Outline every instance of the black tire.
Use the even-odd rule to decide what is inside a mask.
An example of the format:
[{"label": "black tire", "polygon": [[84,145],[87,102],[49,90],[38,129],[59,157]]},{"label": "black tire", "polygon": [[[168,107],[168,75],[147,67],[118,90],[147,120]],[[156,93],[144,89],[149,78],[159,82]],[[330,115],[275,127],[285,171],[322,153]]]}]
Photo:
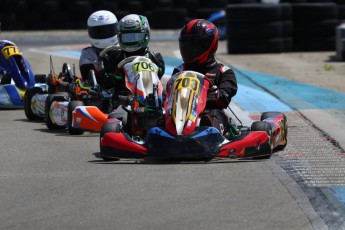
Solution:
[{"label": "black tire", "polygon": [[279,53],[283,52],[284,48],[284,42],[282,38],[281,37],[269,39],[232,39],[228,37],[227,47],[229,55],[230,54],[234,54],[259,53]]},{"label": "black tire", "polygon": [[38,116],[33,113],[31,106],[31,101],[34,95],[35,96],[37,94],[43,94],[44,92],[42,88],[38,87],[32,87],[27,89],[24,95],[24,111],[26,116],[28,120],[41,120],[44,118],[39,116]]},{"label": "black tire", "polygon": [[264,131],[269,135],[270,139],[271,153],[267,155],[261,157],[257,157],[257,159],[269,159],[273,153],[273,147],[272,132],[272,128],[271,124],[265,121],[256,121],[252,123],[251,127],[251,131]]},{"label": "black tire", "polygon": [[335,36],[331,36],[329,37],[306,38],[302,38],[294,37],[294,51],[334,51],[335,49],[336,40]]},{"label": "black tire", "polygon": [[67,124],[68,132],[72,135],[82,135],[84,132],[84,130],[72,127],[72,118],[73,120],[72,114],[73,110],[78,106],[84,106],[84,102],[82,101],[70,101],[68,105],[68,126]]},{"label": "black tire", "polygon": [[3,85],[7,84],[11,84],[11,76],[7,74],[5,75],[1,78],[0,84]]},{"label": "black tire", "polygon": [[50,117],[50,108],[53,101],[68,101],[69,99],[69,94],[65,92],[59,92],[55,94],[53,94],[48,96],[45,103],[45,120],[47,128],[51,130],[63,129],[65,128],[64,126],[60,126],[53,123]]},{"label": "black tire", "polygon": [[117,133],[121,132],[121,125],[117,122],[105,122],[105,123],[102,127],[100,133],[100,139],[107,133],[113,132]]},{"label": "black tire", "polygon": [[36,74],[35,77],[35,82],[38,83],[46,83],[46,78],[48,77],[44,74]]},{"label": "black tire", "polygon": [[226,12],[227,22],[261,22],[265,22],[280,21],[282,18],[282,9],[280,5],[278,4],[270,4],[254,3],[251,3],[247,4],[230,4],[226,5]]},{"label": "black tire", "polygon": [[[102,127],[100,133],[99,145],[100,143],[101,145],[101,138],[107,133],[114,132],[118,133],[121,132],[121,125],[119,123],[115,122],[106,122]],[[106,161],[117,161],[120,159],[118,158],[114,158],[106,157],[102,156],[102,152],[100,152],[100,154],[103,160]]]},{"label": "black tire", "polygon": [[338,15],[338,11],[337,4],[332,2],[326,2],[322,3],[293,3],[291,4],[293,13],[293,21],[296,23],[302,21],[319,21],[329,19],[337,19]]},{"label": "black tire", "polygon": [[326,37],[335,36],[336,31],[335,29],[336,27],[339,23],[338,19],[326,19],[328,20],[316,21],[305,21],[295,22],[294,27],[294,31],[293,33],[296,39],[312,39],[316,36],[319,38]]},{"label": "black tire", "polygon": [[261,118],[260,120],[262,121],[267,118],[279,115],[283,115],[284,117],[284,137],[286,141],[286,144],[282,145],[278,145],[275,149],[276,150],[281,150],[285,149],[285,148],[287,144],[288,127],[287,126],[287,119],[284,113],[278,112],[264,112],[263,114],[262,112]]},{"label": "black tire", "polygon": [[281,21],[263,22],[258,22],[252,21],[254,22],[232,22],[228,23],[227,31],[227,35],[230,39],[237,40],[246,39],[250,38],[252,41],[256,41],[258,39],[269,39],[277,37],[282,37],[283,31],[283,24]]},{"label": "black tire", "polygon": [[262,121],[267,118],[280,115],[283,115],[286,120],[286,117],[283,113],[279,112],[271,111],[273,112],[265,112],[261,114],[260,120]]}]

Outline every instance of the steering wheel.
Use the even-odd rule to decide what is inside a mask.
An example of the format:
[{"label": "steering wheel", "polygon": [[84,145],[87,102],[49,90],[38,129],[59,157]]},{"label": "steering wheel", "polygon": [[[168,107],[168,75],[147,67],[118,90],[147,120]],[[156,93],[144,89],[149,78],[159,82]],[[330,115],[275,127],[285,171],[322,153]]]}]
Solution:
[{"label": "steering wheel", "polygon": [[126,64],[134,60],[136,58],[141,56],[131,56],[129,57],[128,57],[124,59],[118,64],[118,68],[121,68]]},{"label": "steering wheel", "polygon": [[69,64],[65,63],[64,63],[62,68],[62,72],[64,76],[69,78],[72,79],[74,78],[74,76],[70,67]]},{"label": "steering wheel", "polygon": [[100,55],[100,57],[108,59],[106,58],[108,58],[108,54],[107,53],[112,51],[116,51],[121,49],[120,46],[116,45],[114,46],[109,46],[105,48],[101,51],[99,55]]}]

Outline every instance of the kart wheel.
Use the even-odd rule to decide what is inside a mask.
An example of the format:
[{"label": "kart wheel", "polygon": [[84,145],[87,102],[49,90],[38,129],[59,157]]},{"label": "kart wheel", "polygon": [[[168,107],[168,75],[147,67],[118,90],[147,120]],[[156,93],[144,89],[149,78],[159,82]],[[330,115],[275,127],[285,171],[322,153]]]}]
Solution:
[{"label": "kart wheel", "polygon": [[272,132],[272,128],[270,123],[265,121],[256,121],[252,123],[251,127],[251,131],[263,131],[267,133],[269,135],[270,139],[271,152],[268,155],[260,157],[257,157],[257,159],[269,159],[273,153],[273,141]]},{"label": "kart wheel", "polygon": [[68,132],[72,135],[80,135],[84,133],[84,130],[72,127],[73,116],[72,112],[73,114],[74,109],[78,106],[84,106],[84,102],[82,101],[70,101],[68,105]]},{"label": "kart wheel", "polygon": [[39,120],[43,119],[43,118],[36,115],[32,110],[31,105],[31,101],[33,97],[37,94],[42,94],[44,93],[42,88],[38,87],[31,87],[33,88],[28,88],[25,93],[24,98],[24,111],[26,116],[28,120]]},{"label": "kart wheel", "polygon": [[3,85],[7,84],[11,84],[11,76],[7,74],[5,75],[1,78],[0,84]]},{"label": "kart wheel", "polygon": [[44,74],[36,74],[35,77],[35,82],[38,83],[46,83],[46,78],[48,77]]},{"label": "kart wheel", "polygon": [[286,141],[287,142],[283,145],[280,145],[276,146],[275,150],[282,150],[286,147],[287,143],[288,128],[287,125],[287,119],[284,113],[278,112],[263,112],[261,116],[261,121],[267,118],[279,115],[283,115],[284,118],[284,122],[283,127],[284,125],[283,134],[284,137],[283,137]]},{"label": "kart wheel", "polygon": [[261,114],[261,116],[260,120],[263,121],[263,120],[268,118],[271,117],[277,116],[279,115],[283,115],[285,119],[286,119],[285,115],[283,113],[279,112],[265,112]]},{"label": "kart wheel", "polygon": [[121,132],[121,127],[120,123],[116,122],[105,122],[105,123],[102,127],[100,133],[100,139],[107,133],[113,132],[117,133]]},{"label": "kart wheel", "polygon": [[57,94],[53,94],[48,96],[45,103],[45,119],[47,128],[51,130],[62,129],[66,128],[64,126],[60,126],[53,123],[50,117],[50,110],[51,104],[55,101],[61,101],[68,100],[69,98],[69,94],[65,92],[58,92]]},{"label": "kart wheel", "polygon": [[[115,122],[106,122],[102,127],[101,131],[100,132],[100,138],[99,142],[101,147],[101,140],[106,133],[114,132],[119,133],[117,132],[121,132],[121,125],[119,123]],[[100,154],[103,160],[106,161],[117,161],[120,159],[118,158],[114,158],[106,157],[102,156],[102,152],[100,152]]]}]

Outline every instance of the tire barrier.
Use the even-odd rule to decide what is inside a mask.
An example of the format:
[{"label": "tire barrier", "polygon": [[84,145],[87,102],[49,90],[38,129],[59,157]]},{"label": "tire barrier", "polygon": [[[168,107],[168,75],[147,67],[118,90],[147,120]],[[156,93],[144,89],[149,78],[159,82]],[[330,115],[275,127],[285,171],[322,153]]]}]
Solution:
[{"label": "tire barrier", "polygon": [[[2,24],[2,30],[52,30],[61,29],[66,30],[85,29],[88,16],[94,11],[104,9],[111,11],[117,16],[118,20],[130,13],[142,14],[148,17],[152,29],[179,29],[188,21],[195,18],[203,18],[208,19],[212,15],[221,11],[226,12],[226,16],[219,17],[213,21],[221,30],[221,39],[228,39],[228,53],[244,53],[304,51],[326,51],[335,49],[335,29],[341,22],[345,22],[345,0],[220,0],[209,1],[199,0],[122,0],[116,1],[108,0],[6,0],[0,0],[0,20]],[[271,4],[264,4],[264,2],[272,2]],[[275,4],[273,2],[280,2]]]},{"label": "tire barrier", "polygon": [[335,29],[339,22],[338,17],[338,5],[332,2],[325,2],[321,3],[295,3],[291,4],[293,11],[294,33],[294,51],[328,51],[335,50]]},{"label": "tire barrier", "polygon": [[305,3],[301,1],[294,0],[292,4],[286,2],[278,4],[228,4],[226,7],[227,48],[229,54],[248,53],[274,53],[294,51],[334,51],[336,43],[335,38],[336,28],[340,23],[344,17],[345,11],[344,5],[339,5],[340,0],[338,4],[334,2],[311,0],[312,2]]},{"label": "tire barrier", "polygon": [[283,28],[283,12],[281,4],[262,4],[258,3],[256,4],[230,4],[226,6],[227,30],[227,48],[229,54],[248,53],[278,53],[284,51]]}]

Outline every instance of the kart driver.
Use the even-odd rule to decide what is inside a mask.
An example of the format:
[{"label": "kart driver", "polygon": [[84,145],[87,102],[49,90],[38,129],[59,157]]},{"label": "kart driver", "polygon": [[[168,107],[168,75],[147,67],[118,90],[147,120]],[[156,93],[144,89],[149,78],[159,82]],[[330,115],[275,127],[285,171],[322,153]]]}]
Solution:
[{"label": "kart driver", "polygon": [[117,31],[118,21],[116,17],[112,12],[104,10],[100,10],[95,12],[90,15],[87,21],[87,28],[91,46],[87,47],[82,50],[81,55],[79,60],[79,64],[80,72],[84,81],[89,81],[89,74],[90,70],[94,70],[99,85],[103,88],[103,86],[107,84],[107,78],[106,73],[114,73],[116,69],[116,63],[114,60],[114,55],[115,51],[108,52],[108,58],[106,59],[100,57],[99,55],[102,50],[107,47],[117,45],[118,41]]},{"label": "kart driver", "polygon": [[228,119],[224,111],[224,109],[228,107],[232,97],[237,94],[237,82],[236,77],[232,69],[216,61],[215,56],[218,46],[218,28],[212,23],[203,19],[194,19],[188,23],[181,29],[179,39],[179,46],[181,55],[184,63],[174,69],[173,74],[186,70],[196,71],[203,74],[210,79],[213,84],[208,91],[206,107],[201,117],[200,124],[202,126],[212,126],[218,129],[223,134],[228,127]]},{"label": "kart driver", "polygon": [[[115,61],[116,65],[126,58],[132,56],[144,56],[150,59],[157,65],[158,69],[158,75],[160,79],[165,71],[165,65],[164,60],[161,54],[153,52],[149,50],[148,45],[150,38],[150,30],[149,23],[146,17],[141,15],[133,14],[129,14],[122,18],[119,22],[118,29],[119,27],[118,35],[119,41],[119,45],[121,49],[117,54]],[[125,74],[122,68],[117,68],[115,75],[112,80],[112,84],[108,86],[115,89],[114,100],[123,105],[128,105],[131,96],[127,96],[129,91],[126,86],[125,81]]]}]

